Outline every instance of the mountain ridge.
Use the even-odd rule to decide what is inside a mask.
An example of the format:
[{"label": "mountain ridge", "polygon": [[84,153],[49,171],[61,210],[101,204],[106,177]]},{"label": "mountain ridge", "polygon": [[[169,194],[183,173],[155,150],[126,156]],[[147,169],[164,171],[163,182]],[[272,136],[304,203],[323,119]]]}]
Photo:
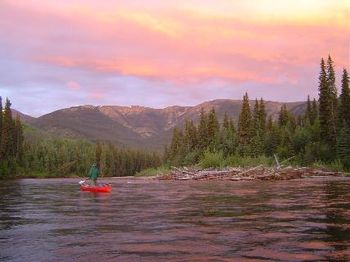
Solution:
[{"label": "mountain ridge", "polygon": [[[220,99],[203,102],[194,106],[171,106],[163,108],[155,108],[140,106],[129,106],[107,105],[96,106],[90,105],[75,106],[58,110],[52,112],[36,118],[23,119],[37,128],[55,136],[86,139],[92,141],[109,141],[123,147],[139,148],[157,150],[162,150],[165,145],[169,143],[171,136],[173,127],[182,127],[186,119],[192,120],[198,122],[201,110],[207,111],[213,108],[216,110],[219,120],[221,122],[226,111],[234,120],[237,124],[239,113],[241,108],[242,100]],[[285,104],[290,112],[298,116],[305,111],[306,106],[306,102],[290,102],[286,103],[271,101],[265,101],[266,113],[276,119],[281,106]],[[250,101],[251,108],[253,108],[255,100]]]}]

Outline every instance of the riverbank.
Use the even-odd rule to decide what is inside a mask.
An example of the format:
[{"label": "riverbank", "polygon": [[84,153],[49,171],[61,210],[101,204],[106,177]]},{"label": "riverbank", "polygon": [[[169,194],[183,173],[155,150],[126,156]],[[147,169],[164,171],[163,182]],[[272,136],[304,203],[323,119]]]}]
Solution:
[{"label": "riverbank", "polygon": [[205,169],[194,167],[183,167],[181,168],[173,167],[167,171],[162,170],[157,174],[151,177],[154,179],[161,180],[220,180],[235,181],[266,180],[270,181],[277,180],[287,180],[323,176],[333,176],[342,177],[349,176],[348,173],[324,169],[320,169],[305,167],[270,167],[261,165],[254,167],[231,167],[220,169],[209,168]]}]

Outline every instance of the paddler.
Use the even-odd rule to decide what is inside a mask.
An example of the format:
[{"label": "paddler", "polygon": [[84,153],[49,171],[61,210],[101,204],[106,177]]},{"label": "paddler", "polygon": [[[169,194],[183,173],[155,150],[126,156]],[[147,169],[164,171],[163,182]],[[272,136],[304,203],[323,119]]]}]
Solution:
[{"label": "paddler", "polygon": [[93,164],[90,169],[89,174],[89,180],[90,178],[95,186],[97,185],[97,179],[99,175],[99,173],[100,173],[98,168],[96,164]]}]

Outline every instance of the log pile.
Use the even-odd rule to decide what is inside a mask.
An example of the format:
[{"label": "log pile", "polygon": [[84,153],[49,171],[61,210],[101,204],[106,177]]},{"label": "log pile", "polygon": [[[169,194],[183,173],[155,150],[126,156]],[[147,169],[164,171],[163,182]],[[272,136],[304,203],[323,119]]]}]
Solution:
[{"label": "log pile", "polygon": [[334,172],[325,170],[308,168],[303,167],[299,168],[287,167],[281,168],[265,167],[261,165],[251,168],[228,168],[217,170],[219,169],[201,169],[192,167],[190,168],[185,167],[181,168],[173,167],[169,174],[157,176],[156,179],[163,180],[219,180],[238,181],[261,180],[287,180],[310,177],[327,176],[345,176],[345,174],[340,172]]}]

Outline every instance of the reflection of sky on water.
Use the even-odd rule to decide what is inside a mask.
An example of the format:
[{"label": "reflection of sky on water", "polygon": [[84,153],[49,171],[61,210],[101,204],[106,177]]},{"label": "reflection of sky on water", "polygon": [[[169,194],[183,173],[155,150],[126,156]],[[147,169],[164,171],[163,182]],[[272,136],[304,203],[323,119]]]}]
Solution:
[{"label": "reflection of sky on water", "polygon": [[76,180],[68,179],[6,181],[0,185],[1,200],[0,243],[2,250],[0,259],[7,261],[19,261],[26,257],[28,261],[67,260],[89,261],[96,259],[107,261],[124,260],[130,261],[142,259],[146,261],[189,260],[227,260],[258,259],[299,261],[312,260],[346,260],[350,258],[349,250],[350,240],[350,180],[342,178],[330,179],[321,179],[272,182],[237,182],[229,183],[221,181],[201,182],[179,182],[112,179],[113,190],[111,194],[93,194],[80,191]]}]

